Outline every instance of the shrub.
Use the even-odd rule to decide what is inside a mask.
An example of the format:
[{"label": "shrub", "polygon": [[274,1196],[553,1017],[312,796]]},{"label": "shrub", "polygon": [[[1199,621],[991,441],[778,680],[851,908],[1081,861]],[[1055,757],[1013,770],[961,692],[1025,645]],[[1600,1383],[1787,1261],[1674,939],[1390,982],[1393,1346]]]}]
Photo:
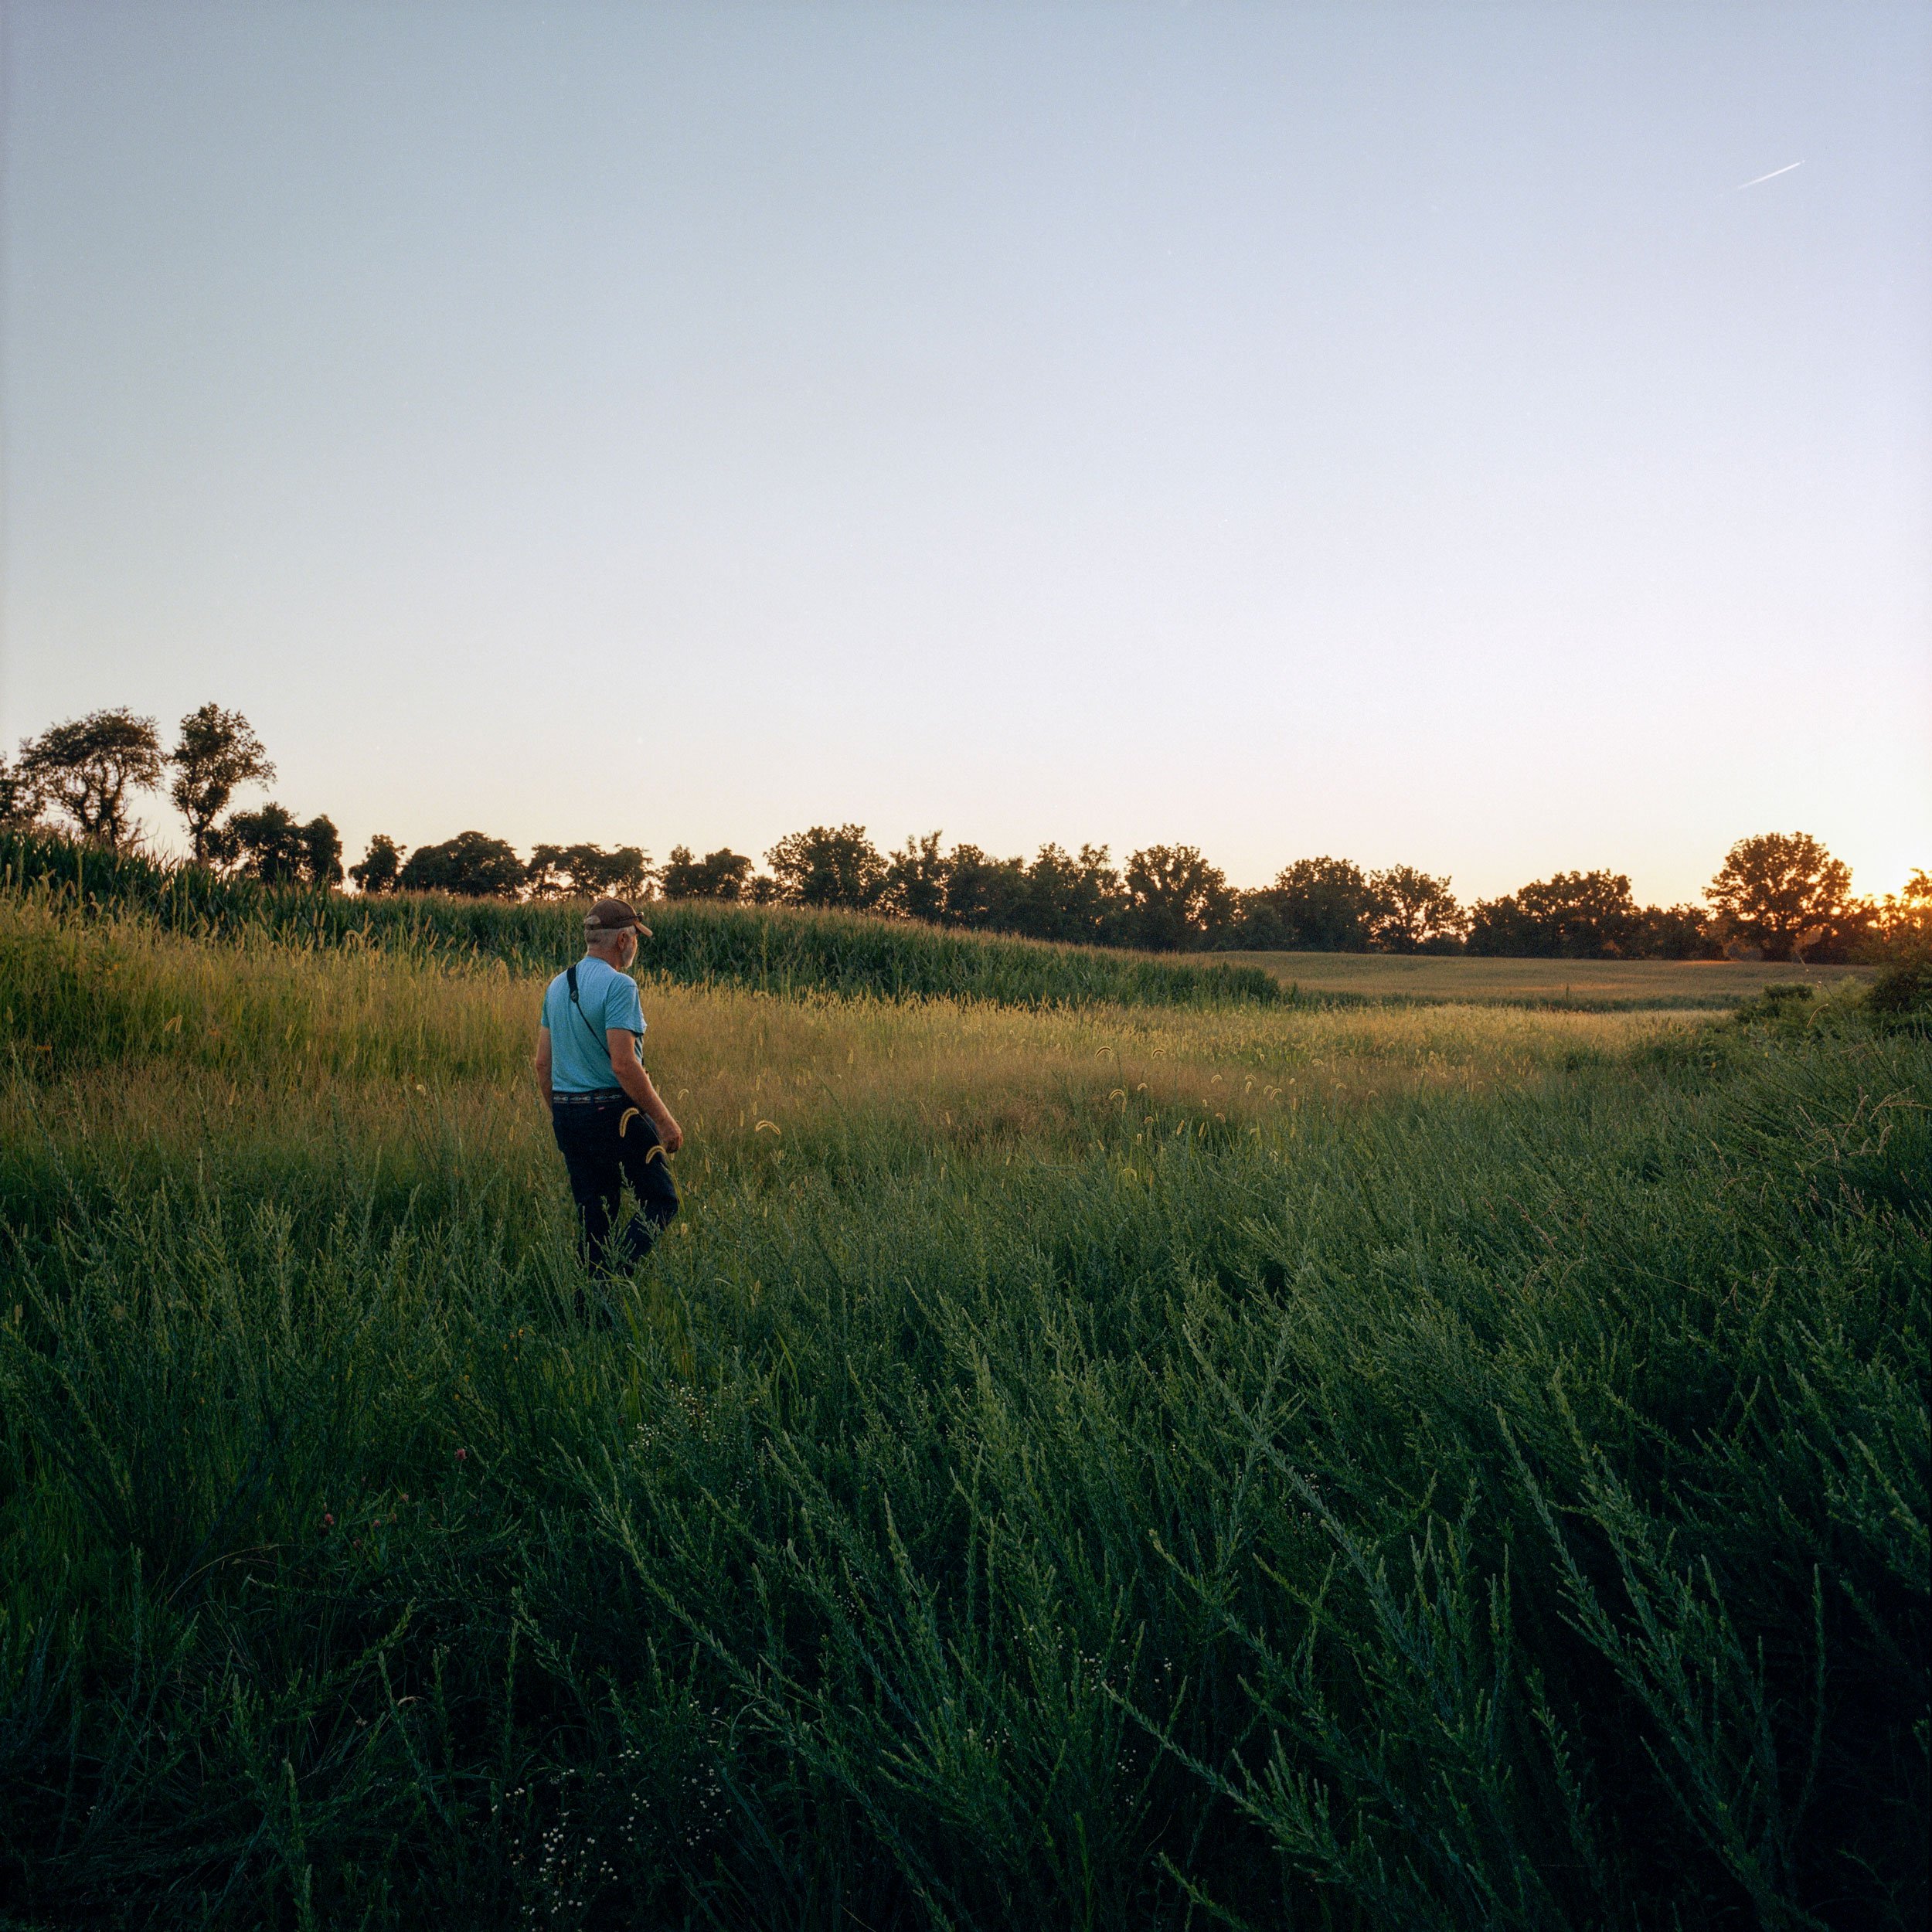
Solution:
[{"label": "shrub", "polygon": [[1867,992],[1866,1006],[1871,1012],[1889,1019],[1921,1020],[1932,1015],[1932,959],[1920,957],[1890,966],[1879,974]]}]

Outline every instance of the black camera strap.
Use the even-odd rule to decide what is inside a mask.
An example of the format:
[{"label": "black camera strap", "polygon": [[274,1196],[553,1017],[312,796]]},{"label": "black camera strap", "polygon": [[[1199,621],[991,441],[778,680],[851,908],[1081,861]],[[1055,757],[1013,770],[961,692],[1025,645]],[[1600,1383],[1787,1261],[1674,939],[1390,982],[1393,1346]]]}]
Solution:
[{"label": "black camera strap", "polygon": [[586,1031],[590,1034],[595,1045],[607,1054],[607,1043],[597,1035],[583,1011],[580,998],[577,965],[573,963],[566,968],[566,977],[570,1000]]}]

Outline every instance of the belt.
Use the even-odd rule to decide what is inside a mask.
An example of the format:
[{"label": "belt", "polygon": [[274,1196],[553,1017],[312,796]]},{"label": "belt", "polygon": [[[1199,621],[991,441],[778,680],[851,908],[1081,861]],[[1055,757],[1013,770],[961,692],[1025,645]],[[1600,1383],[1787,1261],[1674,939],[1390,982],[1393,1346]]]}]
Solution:
[{"label": "belt", "polygon": [[553,1092],[553,1105],[605,1105],[623,1101],[626,1097],[623,1089],[617,1087],[583,1092]]}]

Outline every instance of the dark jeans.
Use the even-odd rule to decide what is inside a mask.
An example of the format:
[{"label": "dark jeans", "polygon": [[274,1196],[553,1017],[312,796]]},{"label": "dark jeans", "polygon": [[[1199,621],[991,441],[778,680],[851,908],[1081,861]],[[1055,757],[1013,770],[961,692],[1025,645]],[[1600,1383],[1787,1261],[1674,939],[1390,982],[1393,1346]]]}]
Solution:
[{"label": "dark jeans", "polygon": [[[592,1103],[560,1104],[553,1107],[553,1132],[565,1162],[579,1217],[580,1245],[592,1267],[630,1265],[643,1260],[678,1210],[680,1199],[655,1125],[626,1097]],[[614,1244],[611,1233],[627,1180],[636,1197],[639,1209]]]}]

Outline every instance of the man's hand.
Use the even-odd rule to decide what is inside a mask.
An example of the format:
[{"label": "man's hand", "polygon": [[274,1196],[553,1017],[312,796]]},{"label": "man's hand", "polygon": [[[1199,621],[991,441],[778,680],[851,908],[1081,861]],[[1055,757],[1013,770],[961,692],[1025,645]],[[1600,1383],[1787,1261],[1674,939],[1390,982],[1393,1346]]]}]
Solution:
[{"label": "man's hand", "polygon": [[607,1029],[607,1046],[615,1076],[628,1097],[651,1119],[668,1154],[676,1154],[682,1146],[684,1137],[682,1128],[657,1093],[641,1063],[638,1036],[626,1029]]}]

